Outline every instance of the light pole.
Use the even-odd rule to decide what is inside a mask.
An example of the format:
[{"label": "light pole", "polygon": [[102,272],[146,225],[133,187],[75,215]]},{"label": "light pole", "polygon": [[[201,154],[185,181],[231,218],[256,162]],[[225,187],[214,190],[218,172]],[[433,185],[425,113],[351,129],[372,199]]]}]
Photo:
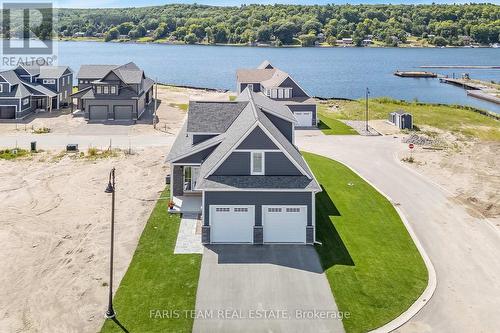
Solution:
[{"label": "light pole", "polygon": [[368,119],[369,119],[368,110],[368,99],[370,92],[368,88],[366,88],[366,131],[369,132]]},{"label": "light pole", "polygon": [[110,274],[109,293],[109,297],[108,308],[105,314],[106,318],[110,319],[115,317],[115,313],[113,307],[112,299],[113,283],[113,264],[114,242],[114,222],[115,200],[115,169],[114,166],[110,172],[108,184],[106,190],[105,188],[105,193],[112,193],[112,199],[111,222],[111,229],[110,262]]}]

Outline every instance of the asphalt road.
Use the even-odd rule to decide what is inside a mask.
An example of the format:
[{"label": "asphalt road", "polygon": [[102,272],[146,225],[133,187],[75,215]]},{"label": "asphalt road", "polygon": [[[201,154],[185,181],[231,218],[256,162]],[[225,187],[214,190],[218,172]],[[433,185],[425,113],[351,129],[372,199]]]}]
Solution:
[{"label": "asphalt road", "polygon": [[399,328],[397,332],[448,332],[452,333],[469,332],[498,332],[500,327],[500,231],[485,219],[472,217],[463,205],[453,199],[449,193],[403,165],[395,157],[395,153],[404,147],[399,140],[392,137],[332,136],[325,136],[316,131],[299,131],[295,137],[300,149],[329,157],[346,164],[372,183],[397,204],[407,218],[430,258],[435,268],[437,276],[437,288],[429,303],[406,324]]},{"label": "asphalt road", "polygon": [[195,333],[206,332],[295,332],[299,333],[308,332],[344,332],[342,324],[338,317],[338,311],[327,280],[314,247],[298,245],[267,245],[263,246],[243,245],[218,245],[205,248],[203,256],[197,293],[196,306],[197,313],[206,314],[195,319],[193,329]]}]

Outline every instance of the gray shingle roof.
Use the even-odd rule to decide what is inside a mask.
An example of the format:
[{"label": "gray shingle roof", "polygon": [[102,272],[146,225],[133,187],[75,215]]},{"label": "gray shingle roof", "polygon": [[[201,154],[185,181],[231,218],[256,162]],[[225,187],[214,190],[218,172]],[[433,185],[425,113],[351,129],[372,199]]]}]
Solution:
[{"label": "gray shingle roof", "polygon": [[51,90],[38,83],[31,83],[21,80],[15,72],[14,70],[7,70],[9,71],[0,72],[0,74],[6,81],[10,83],[13,87],[12,91],[9,97],[13,97],[22,98],[27,97],[33,94],[37,95],[53,97],[57,96],[57,94]]},{"label": "gray shingle roof", "polygon": [[[275,115],[281,118],[287,119],[291,122],[296,123],[298,122],[294,115],[286,105],[282,102],[273,100],[267,97],[263,94],[259,92],[260,93],[251,92],[254,102],[264,111]],[[237,98],[237,100],[248,101],[248,94],[240,94]]]},{"label": "gray shingle roof", "polygon": [[313,190],[317,189],[314,179],[310,179],[304,176],[209,176],[207,179],[201,178],[197,184],[197,188],[204,189],[284,189],[300,189]]},{"label": "gray shingle roof", "polygon": [[203,150],[219,143],[225,137],[224,133],[210,139],[197,144],[193,146],[192,135],[187,133],[187,121],[186,121],[178,134],[174,143],[166,159],[166,162],[172,162],[192,153]]},{"label": "gray shingle roof", "polygon": [[82,65],[77,75],[77,78],[88,79],[100,79],[110,72],[113,69],[117,68],[119,66],[115,65]]},{"label": "gray shingle roof", "polygon": [[39,78],[44,79],[56,79],[62,77],[64,74],[69,68],[68,66],[42,66],[44,67],[40,67],[40,73]]},{"label": "gray shingle roof", "polygon": [[258,69],[273,69],[274,67],[268,60],[264,60],[257,68]]},{"label": "gray shingle roof", "polygon": [[237,81],[241,83],[257,83],[265,81],[271,79],[274,74],[276,70],[277,69],[239,69],[241,70],[237,70]]},{"label": "gray shingle roof", "polygon": [[191,101],[189,104],[187,126],[187,131],[192,133],[196,132],[201,133],[224,133],[228,128],[239,115],[248,103],[249,102],[218,102],[196,101]]}]

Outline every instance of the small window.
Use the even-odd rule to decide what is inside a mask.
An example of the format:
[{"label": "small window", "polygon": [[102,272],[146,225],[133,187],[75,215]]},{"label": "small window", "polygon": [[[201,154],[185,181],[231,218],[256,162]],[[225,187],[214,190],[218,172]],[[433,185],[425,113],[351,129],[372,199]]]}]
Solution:
[{"label": "small window", "polygon": [[300,213],[301,209],[299,208],[286,208],[286,212],[289,213]]},{"label": "small window", "polygon": [[234,208],[234,212],[248,212],[248,208]]},{"label": "small window", "polygon": [[116,94],[116,86],[111,86],[110,88],[111,94]]},{"label": "small window", "polygon": [[3,84],[0,84],[0,92],[3,92]]},{"label": "small window", "polygon": [[98,94],[102,94],[102,86],[98,86],[100,85],[96,86],[97,95]]},{"label": "small window", "polygon": [[105,94],[109,94],[109,87],[108,86],[104,86],[103,89],[103,93]]},{"label": "small window", "polygon": [[27,98],[23,100],[23,105],[28,105],[30,102],[30,100],[31,99]]},{"label": "small window", "polygon": [[271,90],[267,88],[265,90],[265,94],[267,97],[271,97]]},{"label": "small window", "polygon": [[247,86],[251,92],[252,91],[254,90],[253,84],[248,84]]},{"label": "small window", "polygon": [[282,212],[282,208],[268,208],[268,212],[271,213],[280,213]]},{"label": "small window", "polygon": [[264,152],[251,152],[251,175],[263,175],[265,174],[264,170],[265,170]]},{"label": "small window", "polygon": [[230,212],[230,208],[223,207],[225,208],[220,207],[218,208],[216,208],[216,212]]},{"label": "small window", "polygon": [[44,79],[43,82],[43,84],[55,84],[55,80],[53,79]]}]

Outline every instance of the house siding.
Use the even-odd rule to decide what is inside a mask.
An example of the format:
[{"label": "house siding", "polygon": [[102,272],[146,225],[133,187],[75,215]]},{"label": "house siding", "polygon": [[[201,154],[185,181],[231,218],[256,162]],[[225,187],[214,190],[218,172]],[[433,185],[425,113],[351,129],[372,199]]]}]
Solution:
[{"label": "house siding", "polygon": [[266,115],[271,121],[286,138],[292,143],[293,143],[293,126],[291,122],[278,117],[273,115],[269,113],[265,113]]},{"label": "house siding", "polygon": [[293,80],[288,77],[278,86],[284,88],[286,87],[291,88],[292,88],[292,96],[295,97],[308,97],[308,96],[305,91],[302,90]]},{"label": "house siding", "polygon": [[302,174],[285,155],[281,152],[265,152],[265,174],[269,176],[301,176]]},{"label": "house siding", "polygon": [[317,125],[317,114],[316,105],[314,104],[290,104],[292,105],[287,105],[292,112],[301,112],[308,111],[312,112],[312,119],[313,125]]},{"label": "house siding", "polygon": [[278,149],[276,145],[273,142],[264,132],[260,127],[256,127],[243,141],[238,147],[238,149]]},{"label": "house siding", "polygon": [[216,175],[226,175],[237,176],[250,175],[250,152],[232,152],[228,157],[217,169],[213,174]]},{"label": "house siding", "polygon": [[261,90],[261,84],[257,82],[255,83],[240,83],[240,94],[243,90],[247,89],[246,88],[249,84],[253,84],[253,91],[256,92],[260,92]]},{"label": "house siding", "polygon": [[214,146],[201,151],[186,157],[179,160],[173,161],[176,163],[201,163],[213,152],[216,147],[217,146]]},{"label": "house siding", "polygon": [[209,135],[211,134],[204,135],[200,135],[194,134],[193,137],[193,145],[195,145],[202,142],[207,140],[216,136],[217,135]]},{"label": "house siding", "polygon": [[311,192],[249,192],[243,191],[239,192],[235,191],[222,192],[218,191],[206,191],[204,198],[204,215],[203,219],[204,226],[209,226],[210,214],[210,205],[255,205],[255,226],[258,227],[262,226],[262,205],[300,205],[307,206],[307,226],[313,226],[312,215],[312,199]]}]

